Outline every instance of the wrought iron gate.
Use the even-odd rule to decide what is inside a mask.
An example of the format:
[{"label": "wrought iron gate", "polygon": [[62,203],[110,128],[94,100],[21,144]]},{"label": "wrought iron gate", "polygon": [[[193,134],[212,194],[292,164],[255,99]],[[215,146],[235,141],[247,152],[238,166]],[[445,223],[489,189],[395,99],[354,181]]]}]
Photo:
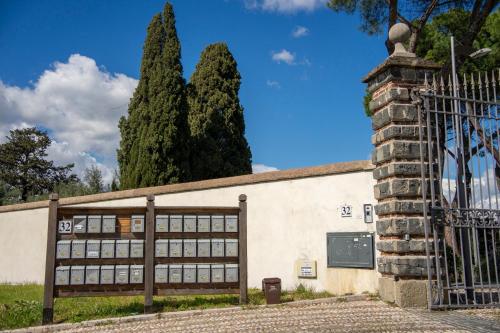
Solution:
[{"label": "wrought iron gate", "polygon": [[425,223],[427,266],[430,291],[428,295],[430,308],[450,308],[500,306],[500,108],[499,69],[493,72],[465,75],[459,80],[444,79],[435,77],[425,81],[425,89],[415,93],[419,122],[420,150]]}]

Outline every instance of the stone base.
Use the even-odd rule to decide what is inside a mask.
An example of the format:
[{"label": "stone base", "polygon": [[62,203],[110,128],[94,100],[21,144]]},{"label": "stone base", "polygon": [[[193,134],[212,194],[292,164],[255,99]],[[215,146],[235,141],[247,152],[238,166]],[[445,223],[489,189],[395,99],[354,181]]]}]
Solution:
[{"label": "stone base", "polygon": [[392,302],[403,308],[414,307],[427,307],[427,296],[428,280],[400,280],[396,281],[392,278],[386,277],[379,277],[379,294],[382,300],[388,302]]}]

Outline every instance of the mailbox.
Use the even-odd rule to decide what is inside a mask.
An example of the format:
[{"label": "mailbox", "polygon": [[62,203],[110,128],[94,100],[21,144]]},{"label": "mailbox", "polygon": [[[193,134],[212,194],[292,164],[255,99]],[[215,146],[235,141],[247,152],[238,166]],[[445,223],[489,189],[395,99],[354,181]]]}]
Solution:
[{"label": "mailbox", "polygon": [[69,285],[70,277],[70,267],[68,266],[58,266],[57,268],[56,266],[55,281],[55,285]]},{"label": "mailbox", "polygon": [[63,240],[57,242],[56,258],[59,259],[63,259],[70,258],[71,254],[71,241],[69,240]]},{"label": "mailbox", "polygon": [[116,258],[128,258],[129,256],[129,240],[117,240],[116,243],[116,255],[115,253]]},{"label": "mailbox", "polygon": [[222,264],[212,264],[211,267],[211,282],[214,283],[219,283],[224,282],[224,265]]},{"label": "mailbox", "polygon": [[85,216],[73,216],[73,228],[75,233],[86,233],[87,217]]},{"label": "mailbox", "polygon": [[211,243],[210,239],[198,239],[197,241],[198,249],[197,253],[198,257],[210,257],[210,249]]},{"label": "mailbox", "polygon": [[214,232],[224,232],[224,216],[213,215],[211,219],[211,231]]},{"label": "mailbox", "polygon": [[155,266],[155,283],[168,283],[168,265],[162,264]]},{"label": "mailbox", "polygon": [[172,232],[182,232],[182,226],[183,224],[182,219],[182,215],[171,215],[170,218],[169,231]]},{"label": "mailbox", "polygon": [[87,240],[86,247],[86,258],[99,258],[100,252],[100,240]]},{"label": "mailbox", "polygon": [[143,265],[131,265],[130,268],[130,283],[133,284],[139,284],[143,283]]},{"label": "mailbox", "polygon": [[182,247],[182,242],[184,242],[180,239],[170,239],[169,242],[169,257],[182,257],[182,252],[183,254]]},{"label": "mailbox", "polygon": [[144,216],[142,215],[132,215],[131,218],[131,232],[135,233],[136,232],[144,232]]},{"label": "mailbox", "polygon": [[85,245],[86,241],[84,240],[73,240],[72,243],[71,254],[71,258],[84,258],[85,256]]},{"label": "mailbox", "polygon": [[183,252],[183,256],[186,257],[196,257],[196,247],[197,241],[194,239],[185,239],[183,242],[184,251]]},{"label": "mailbox", "polygon": [[190,264],[187,264],[183,265],[183,283],[196,283],[196,265]]},{"label": "mailbox", "polygon": [[112,265],[102,265],[100,269],[100,283],[103,284],[113,284],[114,282],[114,266]]},{"label": "mailbox", "polygon": [[195,232],[197,231],[197,227],[196,216],[194,215],[185,215],[184,218],[184,227],[183,231],[186,232]]},{"label": "mailbox", "polygon": [[155,241],[155,257],[168,257],[168,240],[164,239],[159,239]]},{"label": "mailbox", "polygon": [[104,215],[102,219],[102,232],[105,233],[115,233],[116,221],[116,216],[114,215]]},{"label": "mailbox", "polygon": [[211,239],[211,256],[214,257],[224,257],[224,239]]},{"label": "mailbox", "polygon": [[99,284],[99,276],[100,268],[101,267],[92,265],[93,266],[86,266],[85,271],[85,284]]},{"label": "mailbox", "polygon": [[198,232],[210,232],[210,216],[206,215],[202,215],[204,216],[198,216],[198,220],[197,227]]},{"label": "mailbox", "polygon": [[210,265],[206,264],[198,264],[197,267],[197,282],[200,283],[210,283]]},{"label": "mailbox", "polygon": [[238,282],[238,264],[226,264],[225,267],[225,282]]},{"label": "mailbox", "polygon": [[238,255],[238,240],[236,239],[226,239],[225,242],[225,255],[228,257],[237,257]]},{"label": "mailbox", "polygon": [[88,215],[87,226],[87,233],[100,233],[101,231],[101,216],[99,215],[90,215],[89,217]]},{"label": "mailbox", "polygon": [[102,240],[101,243],[101,258],[114,258],[115,256],[115,240]]},{"label": "mailbox", "polygon": [[234,215],[227,215],[229,216],[225,216],[225,231],[228,232],[238,232],[238,216]]},{"label": "mailbox", "polygon": [[144,247],[144,240],[131,240],[130,247],[130,257],[133,258],[141,258],[143,257]]},{"label": "mailbox", "polygon": [[71,270],[70,284],[73,285],[83,285],[84,283],[84,277],[85,267],[83,266],[71,266]]},{"label": "mailbox", "polygon": [[327,233],[327,263],[328,267],[339,267],[362,268],[374,268],[374,256],[373,233],[348,232],[344,232],[340,233]]},{"label": "mailbox", "polygon": [[182,265],[169,265],[168,271],[169,275],[169,283],[182,283]]},{"label": "mailbox", "polygon": [[128,284],[129,282],[129,266],[127,265],[116,265],[115,268],[115,284]]},{"label": "mailbox", "polygon": [[157,215],[156,218],[155,227],[155,231],[158,232],[168,232],[169,230],[168,226],[169,220],[169,216],[167,215]]}]

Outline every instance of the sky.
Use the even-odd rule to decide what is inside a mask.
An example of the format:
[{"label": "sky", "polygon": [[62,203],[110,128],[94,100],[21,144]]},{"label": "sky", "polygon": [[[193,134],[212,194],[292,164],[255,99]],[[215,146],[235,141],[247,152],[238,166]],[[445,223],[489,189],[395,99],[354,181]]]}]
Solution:
[{"label": "sky", "polygon": [[[324,0],[173,0],[177,30],[181,42],[184,76],[188,81],[203,49],[211,43],[226,41],[237,62],[242,79],[240,101],[244,109],[247,139],[252,149],[254,172],[321,165],[335,162],[368,159],[372,148],[370,119],[365,116],[362,104],[365,88],[361,80],[373,68],[387,57],[384,45],[385,36],[368,36],[359,30],[360,21],[357,14],[349,15],[336,13],[326,7]],[[0,142],[4,142],[9,130],[22,127],[36,126],[47,131],[53,141],[48,156],[59,164],[75,163],[75,171],[80,177],[86,167],[95,164],[102,170],[106,182],[110,181],[117,166],[115,153],[119,143],[118,119],[127,113],[128,102],[138,82],[143,43],[149,22],[155,14],[162,11],[164,0],[90,0],[78,1],[56,0],[16,1],[0,0]]]}]

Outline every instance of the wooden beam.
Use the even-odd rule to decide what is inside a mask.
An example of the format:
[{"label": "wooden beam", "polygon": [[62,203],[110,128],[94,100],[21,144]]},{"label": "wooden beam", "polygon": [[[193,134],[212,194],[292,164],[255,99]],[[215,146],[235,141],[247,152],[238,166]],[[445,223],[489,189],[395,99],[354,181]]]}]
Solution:
[{"label": "wooden beam", "polygon": [[145,283],[144,298],[145,296],[144,311],[146,313],[151,313],[153,310],[153,297],[154,275],[154,263],[155,225],[155,208],[154,195],[147,195],[147,210],[146,214],[145,237]]},{"label": "wooden beam", "polygon": [[55,281],[54,277],[55,271],[56,241],[57,231],[58,201],[58,194],[54,193],[49,196],[49,212],[48,217],[47,238],[46,255],[45,270],[44,291],[42,325],[51,324],[53,321],[54,285]]},{"label": "wooden beam", "polygon": [[247,197],[244,193],[239,196],[239,277],[240,289],[239,287],[240,295],[240,304],[246,304],[248,300],[247,296],[248,290],[247,254]]}]

